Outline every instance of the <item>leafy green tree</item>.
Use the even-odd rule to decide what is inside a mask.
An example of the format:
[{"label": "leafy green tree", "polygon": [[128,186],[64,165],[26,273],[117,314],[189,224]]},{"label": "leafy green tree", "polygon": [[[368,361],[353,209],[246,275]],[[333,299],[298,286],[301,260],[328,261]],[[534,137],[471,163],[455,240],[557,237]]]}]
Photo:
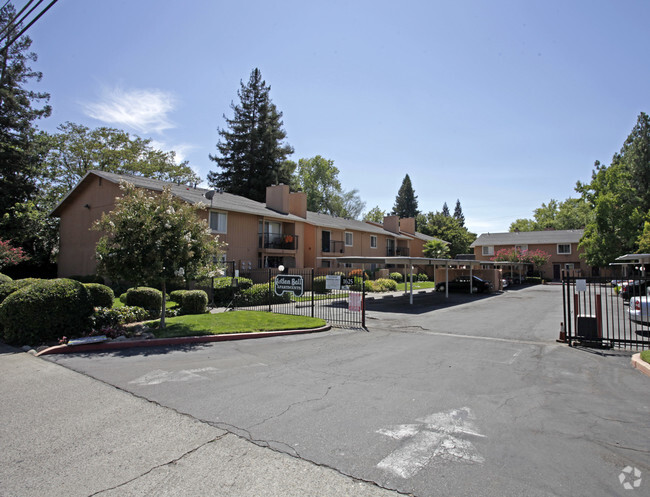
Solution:
[{"label": "leafy green tree", "polygon": [[0,227],[5,235],[11,238],[13,242],[21,246],[30,257],[30,267],[42,267],[49,263],[54,263],[58,251],[59,233],[59,219],[54,217],[50,216],[50,203],[39,206],[34,200],[29,200],[23,203],[15,204],[0,220]]},{"label": "leafy green tree", "polygon": [[312,158],[299,160],[296,170],[291,182],[292,190],[305,192],[307,196],[307,210],[342,217],[357,219],[365,206],[358,195],[358,190],[344,191],[338,177],[339,171],[332,160],[326,159],[319,155]]},{"label": "leafy green tree", "polygon": [[363,220],[367,222],[383,223],[384,218],[386,215],[385,211],[381,210],[379,206],[376,206],[371,209],[363,216]]},{"label": "leafy green tree", "polygon": [[540,207],[534,210],[534,219],[518,219],[510,225],[510,231],[541,231],[549,229],[558,230],[571,230],[584,228],[589,222],[593,215],[590,205],[582,198],[568,198],[562,202],[552,199],[546,204],[543,203]]},{"label": "leafy green tree", "polygon": [[509,230],[510,232],[521,231],[538,231],[537,225],[534,220],[528,219],[520,218],[511,223]]},{"label": "leafy green tree", "polygon": [[434,239],[426,242],[423,247],[423,252],[425,257],[434,258],[449,258],[449,251],[450,253],[449,245],[442,240]]},{"label": "leafy green tree", "polygon": [[265,202],[266,187],[280,183],[290,184],[292,171],[288,168],[287,157],[293,153],[293,147],[282,142],[287,136],[282,127],[282,113],[278,111],[269,96],[270,88],[262,79],[261,72],[256,67],[252,72],[247,84],[240,82],[241,89],[237,92],[240,99],[240,105],[230,104],[234,114],[232,119],[223,116],[227,124],[227,129],[219,129],[220,140],[217,146],[218,154],[208,156],[216,162],[220,172],[209,172],[208,181],[212,187],[258,201]]},{"label": "leafy green tree", "polygon": [[[23,36],[11,45],[0,49],[0,193],[0,218],[16,204],[26,202],[35,192],[40,160],[39,149],[33,146],[35,134],[34,121],[50,115],[51,109],[47,102],[50,98],[48,93],[33,91],[34,83],[40,81],[42,74],[31,69],[30,63],[36,61],[37,55],[29,51],[32,42],[29,37]],[[20,25],[15,24],[15,10],[12,4],[6,2],[0,10],[0,32],[5,33],[12,29],[16,34],[20,29]]]},{"label": "leafy green tree", "polygon": [[597,161],[589,185],[578,182],[576,189],[593,210],[593,217],[587,225],[579,247],[584,252],[586,261],[591,265],[604,266],[611,262],[617,257],[626,253],[635,253],[638,249],[638,242],[643,233],[646,216],[650,210],[650,124],[648,115],[642,112],[638,117],[637,122],[620,151],[614,155],[610,166],[603,166]]},{"label": "leafy green tree", "polygon": [[643,231],[638,241],[638,253],[642,253],[646,254],[650,253],[650,222],[645,221]]},{"label": "leafy green tree", "polygon": [[409,176],[407,173],[398,191],[393,209],[393,213],[401,218],[415,218],[418,213],[418,202]]},{"label": "leafy green tree", "polygon": [[200,179],[189,166],[186,160],[177,165],[175,151],[165,152],[155,148],[150,139],[144,139],[115,128],[103,127],[92,129],[82,125],[66,122],[58,127],[58,133],[41,137],[48,150],[44,163],[45,167],[44,190],[54,202],[58,201],[80,181],[89,170],[97,170],[119,174],[128,174],[187,184],[198,183]]},{"label": "leafy green tree", "polygon": [[465,225],[465,218],[462,209],[461,204],[459,199],[457,199],[457,200],[454,211],[453,217],[459,221],[462,227]]},{"label": "leafy green tree", "polygon": [[476,234],[469,232],[466,227],[462,226],[458,220],[450,216],[446,216],[440,212],[430,213],[418,215],[416,221],[419,231],[427,235],[449,242],[449,247],[450,255],[454,257],[459,254],[470,253],[470,245],[476,238]]},{"label": "leafy green tree", "polygon": [[[96,249],[98,272],[117,280],[125,280],[155,286],[160,285],[164,296],[166,289],[166,282],[183,275],[187,280],[194,280],[209,276],[218,270],[214,262],[222,251],[222,244],[212,236],[206,221],[199,218],[196,212],[204,206],[192,206],[174,197],[169,187],[159,194],[135,188],[132,184],[124,182],[120,185],[124,193],[117,201],[116,208],[96,222],[92,228],[106,232],[98,242]],[[165,328],[165,298],[163,300],[160,328]]]}]

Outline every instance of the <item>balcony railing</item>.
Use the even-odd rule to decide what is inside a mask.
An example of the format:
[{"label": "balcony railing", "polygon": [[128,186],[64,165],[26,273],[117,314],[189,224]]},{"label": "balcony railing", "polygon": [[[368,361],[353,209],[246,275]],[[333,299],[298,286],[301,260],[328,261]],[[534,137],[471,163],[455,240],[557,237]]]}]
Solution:
[{"label": "balcony railing", "polygon": [[328,243],[323,243],[322,249],[322,253],[344,254],[345,250],[343,241],[331,241]]},{"label": "balcony railing", "polygon": [[386,254],[386,256],[392,257],[393,256],[399,256],[408,257],[410,254],[410,249],[407,247],[387,247]]},{"label": "balcony railing", "polygon": [[259,248],[264,249],[289,250],[296,251],[298,246],[298,236],[291,234],[260,233],[259,233]]}]

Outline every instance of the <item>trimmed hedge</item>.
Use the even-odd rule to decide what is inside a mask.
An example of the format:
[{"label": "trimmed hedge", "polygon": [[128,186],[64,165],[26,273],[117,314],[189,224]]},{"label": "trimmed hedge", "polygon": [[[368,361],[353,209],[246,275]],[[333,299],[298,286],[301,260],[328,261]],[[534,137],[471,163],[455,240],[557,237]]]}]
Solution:
[{"label": "trimmed hedge", "polygon": [[89,283],[104,284],[105,282],[104,278],[98,275],[74,275],[69,277],[69,278],[80,282],[85,284]]},{"label": "trimmed hedge", "polygon": [[107,327],[113,327],[122,326],[129,323],[144,321],[149,317],[149,312],[140,307],[134,306],[123,306],[125,307],[113,308],[100,307],[96,310],[93,315],[94,324],[93,329],[98,330]]},{"label": "trimmed hedge", "polygon": [[113,306],[114,298],[115,298],[113,290],[109,287],[105,285],[97,283],[85,283],[84,285],[90,293],[92,302],[94,307],[107,307],[109,308]]},{"label": "trimmed hedge", "polygon": [[394,280],[390,279],[381,278],[374,281],[374,285],[377,289],[376,291],[384,292],[397,291],[397,287],[398,283]]},{"label": "trimmed hedge", "polygon": [[206,292],[202,290],[191,290],[183,292],[181,306],[181,314],[202,314],[207,312],[208,297]]},{"label": "trimmed hedge", "polygon": [[237,294],[235,298],[235,305],[244,307],[247,306],[254,306],[269,305],[269,300],[271,304],[287,303],[291,301],[290,294],[286,292],[281,296],[276,295],[274,291],[274,285],[271,283],[270,294],[270,300],[269,297],[269,285],[265,283],[254,285],[250,288],[242,291]]},{"label": "trimmed hedge", "polygon": [[170,301],[178,303],[179,305],[182,304],[183,295],[189,290],[185,290],[183,289],[181,290],[177,290],[170,292],[169,297]]},{"label": "trimmed hedge", "polygon": [[63,336],[79,336],[90,330],[92,314],[94,310],[89,291],[79,282],[69,279],[56,279],[54,280],[41,280],[16,291],[7,297],[0,306],[0,321],[2,336],[5,342],[12,345],[33,345],[56,340]]},{"label": "trimmed hedge", "polygon": [[36,278],[26,278],[24,279],[14,280],[3,283],[0,283],[0,303],[2,303],[7,297],[13,293],[18,290],[41,280]]},{"label": "trimmed hedge", "polygon": [[[214,278],[214,300],[216,305],[227,305],[233,300],[235,292],[232,287],[232,278],[229,277]],[[252,279],[239,277],[238,280],[238,286],[240,291],[245,291],[251,288],[253,285]]]},{"label": "trimmed hedge", "polygon": [[397,272],[392,272],[394,273],[390,273],[389,278],[397,283],[402,283],[403,281],[403,276],[401,273]]},{"label": "trimmed hedge", "polygon": [[152,313],[156,312],[160,315],[162,308],[162,291],[149,287],[136,287],[128,290],[126,294],[126,305],[140,307]]},{"label": "trimmed hedge", "polygon": [[0,273],[0,284],[13,281],[14,280],[10,277],[2,273]]},{"label": "trimmed hedge", "polygon": [[429,281],[429,279],[426,273],[418,273],[417,276],[417,281],[424,282]]},{"label": "trimmed hedge", "polygon": [[[314,278],[313,283],[313,292],[315,293],[322,294],[326,294],[331,292],[331,290],[326,289],[326,276],[318,276]],[[355,280],[356,282],[356,277]]]}]

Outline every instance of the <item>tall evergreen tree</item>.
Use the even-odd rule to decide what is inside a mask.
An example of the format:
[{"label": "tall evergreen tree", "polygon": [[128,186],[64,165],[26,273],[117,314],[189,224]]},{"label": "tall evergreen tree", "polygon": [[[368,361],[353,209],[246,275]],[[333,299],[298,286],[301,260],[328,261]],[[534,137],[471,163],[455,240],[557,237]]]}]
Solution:
[{"label": "tall evergreen tree", "polygon": [[291,168],[286,158],[293,153],[293,148],[282,141],[287,137],[282,127],[282,113],[278,111],[269,96],[270,88],[262,79],[260,69],[254,68],[246,85],[240,81],[239,105],[231,104],[234,115],[231,120],[224,115],[228,129],[219,129],[220,140],[217,146],[218,154],[208,156],[216,162],[220,172],[211,171],[208,175],[208,182],[212,187],[259,201],[265,201],[266,186],[281,183],[289,184],[291,180]]},{"label": "tall evergreen tree", "polygon": [[456,220],[458,220],[462,227],[465,225],[465,218],[462,209],[461,204],[459,199],[457,199],[457,200],[453,216]]},{"label": "tall evergreen tree", "polygon": [[407,173],[398,192],[393,209],[393,213],[401,218],[415,218],[418,213],[418,206],[417,197],[415,194],[409,175]]},{"label": "tall evergreen tree", "polygon": [[446,217],[451,217],[451,215],[450,211],[446,202],[443,205],[441,214]]},{"label": "tall evergreen tree", "polygon": [[[52,110],[46,103],[49,99],[49,94],[26,89],[34,81],[40,81],[42,74],[32,70],[29,64],[37,59],[37,55],[29,51],[32,42],[29,37],[23,36],[11,45],[0,48],[0,192],[0,217],[16,204],[26,202],[36,190],[36,178],[40,161],[40,148],[34,146],[35,129],[33,123],[36,119],[49,116]],[[12,4],[6,3],[0,10],[0,33],[11,33],[8,38],[20,31],[20,25],[15,24],[15,10]],[[41,103],[46,104],[38,108]]]}]

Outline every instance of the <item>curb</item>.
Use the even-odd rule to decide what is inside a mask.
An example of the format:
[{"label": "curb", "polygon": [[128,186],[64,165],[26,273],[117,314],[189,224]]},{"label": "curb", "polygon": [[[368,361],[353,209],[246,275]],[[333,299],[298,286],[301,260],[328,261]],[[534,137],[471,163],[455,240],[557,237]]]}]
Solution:
[{"label": "curb", "polygon": [[632,355],[631,363],[632,367],[638,370],[644,374],[650,377],[650,363],[643,361],[640,357],[640,353]]},{"label": "curb", "polygon": [[331,330],[331,325],[326,325],[322,327],[298,330],[291,330],[271,331],[251,333],[239,333],[216,335],[195,336],[187,337],[116,341],[93,344],[81,345],[74,346],[62,345],[52,346],[37,353],[36,356],[55,354],[116,350],[140,347],[148,347],[182,345],[196,343],[203,343],[261,338],[312,333]]}]

